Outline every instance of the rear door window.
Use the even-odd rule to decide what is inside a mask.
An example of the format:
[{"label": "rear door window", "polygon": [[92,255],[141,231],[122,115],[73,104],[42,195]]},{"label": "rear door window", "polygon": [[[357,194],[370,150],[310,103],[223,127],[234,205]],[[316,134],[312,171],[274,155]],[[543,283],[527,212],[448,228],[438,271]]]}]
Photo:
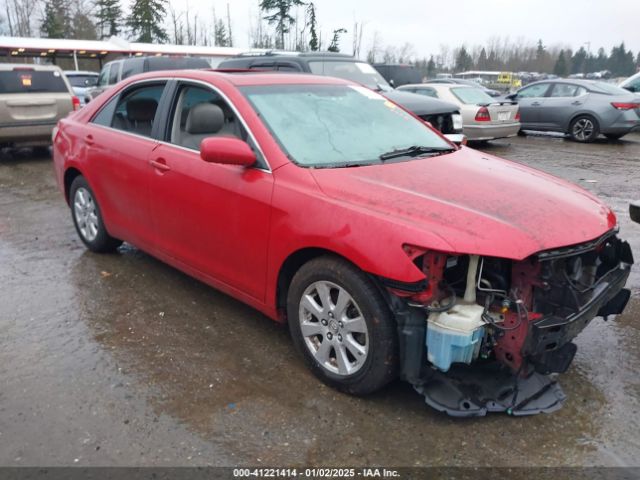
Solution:
[{"label": "rear door window", "polygon": [[27,68],[19,68],[9,71],[0,71],[0,94],[23,93],[38,93],[42,92],[59,93],[68,92],[68,88],[62,77],[61,73],[57,71],[39,71]]},{"label": "rear door window", "polygon": [[548,97],[570,97],[577,96],[579,88],[577,85],[559,83],[555,83]]},{"label": "rear door window", "polygon": [[139,135],[150,137],[152,132],[158,106],[165,87],[165,83],[157,84],[138,86],[123,93],[119,98],[111,124],[112,128],[121,130]]}]

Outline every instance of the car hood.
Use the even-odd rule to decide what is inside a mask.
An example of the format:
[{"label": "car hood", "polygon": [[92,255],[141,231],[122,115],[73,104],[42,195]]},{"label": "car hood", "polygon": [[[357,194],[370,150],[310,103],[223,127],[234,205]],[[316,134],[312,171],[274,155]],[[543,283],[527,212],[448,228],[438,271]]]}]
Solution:
[{"label": "car hood", "polygon": [[457,112],[460,108],[452,103],[429,97],[409,92],[395,90],[388,92],[381,92],[381,94],[418,116]]},{"label": "car hood", "polygon": [[[508,258],[520,260],[541,251],[577,244],[595,239],[615,227],[616,221],[614,213],[590,193],[575,185],[528,167],[464,147],[451,154],[408,161],[350,168],[318,169],[310,170],[321,190],[332,198],[371,210],[417,230],[437,235],[450,245],[453,252]],[[415,239],[407,238],[406,243],[417,243]]]}]

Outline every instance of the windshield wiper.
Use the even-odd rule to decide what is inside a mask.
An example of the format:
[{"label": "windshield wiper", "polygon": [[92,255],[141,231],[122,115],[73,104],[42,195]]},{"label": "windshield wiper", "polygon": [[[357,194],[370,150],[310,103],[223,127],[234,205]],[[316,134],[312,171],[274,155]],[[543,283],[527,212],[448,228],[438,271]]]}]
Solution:
[{"label": "windshield wiper", "polygon": [[412,157],[417,156],[428,154],[436,155],[448,152],[454,151],[455,149],[448,147],[435,147],[415,146],[411,146],[403,149],[398,149],[388,152],[384,153],[379,156],[379,159],[383,161],[406,156]]}]

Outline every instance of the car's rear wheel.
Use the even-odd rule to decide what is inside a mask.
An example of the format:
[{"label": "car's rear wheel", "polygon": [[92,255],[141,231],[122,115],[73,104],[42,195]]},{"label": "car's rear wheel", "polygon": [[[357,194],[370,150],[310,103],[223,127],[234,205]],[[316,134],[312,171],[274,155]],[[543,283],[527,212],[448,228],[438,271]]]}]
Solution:
[{"label": "car's rear wheel", "polygon": [[624,136],[626,134],[605,134],[605,137],[610,140],[618,140]]},{"label": "car's rear wheel", "polygon": [[569,129],[569,134],[572,140],[583,143],[589,143],[594,141],[599,136],[599,126],[597,120],[593,117],[589,115],[581,115],[572,120]]},{"label": "car's rear wheel", "polygon": [[121,240],[111,237],[105,228],[100,209],[94,194],[87,181],[83,176],[77,176],[73,181],[70,188],[70,206],[75,227],[83,243],[92,251],[100,253],[115,251],[122,244]]},{"label": "car's rear wheel", "polygon": [[287,312],[290,331],[296,348],[300,351],[314,374],[327,384],[339,390],[356,395],[363,395],[379,389],[397,376],[398,361],[396,325],[391,312],[380,292],[366,274],[348,262],[332,256],[324,256],[312,260],[300,268],[292,280],[288,294]]}]

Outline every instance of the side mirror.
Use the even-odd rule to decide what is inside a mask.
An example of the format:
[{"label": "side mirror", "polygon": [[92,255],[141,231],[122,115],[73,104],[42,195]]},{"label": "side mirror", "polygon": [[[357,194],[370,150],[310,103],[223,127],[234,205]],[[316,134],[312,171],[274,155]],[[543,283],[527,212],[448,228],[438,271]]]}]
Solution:
[{"label": "side mirror", "polygon": [[394,79],[390,79],[389,82],[390,85],[394,88],[395,88],[395,83]]},{"label": "side mirror", "polygon": [[505,98],[509,100],[514,101],[517,99],[517,93],[511,93],[513,94],[506,95]]},{"label": "side mirror", "polygon": [[233,165],[238,165],[246,167],[252,166],[256,163],[257,159],[256,155],[246,142],[234,137],[209,137],[202,140],[200,146],[200,155],[203,160],[210,163]]},{"label": "side mirror", "polygon": [[467,143],[467,137],[463,134],[445,134],[444,136],[451,142],[457,145],[457,146],[466,145]]},{"label": "side mirror", "polygon": [[635,222],[640,223],[640,201],[636,202],[632,202],[629,207],[629,211],[631,219]]}]

